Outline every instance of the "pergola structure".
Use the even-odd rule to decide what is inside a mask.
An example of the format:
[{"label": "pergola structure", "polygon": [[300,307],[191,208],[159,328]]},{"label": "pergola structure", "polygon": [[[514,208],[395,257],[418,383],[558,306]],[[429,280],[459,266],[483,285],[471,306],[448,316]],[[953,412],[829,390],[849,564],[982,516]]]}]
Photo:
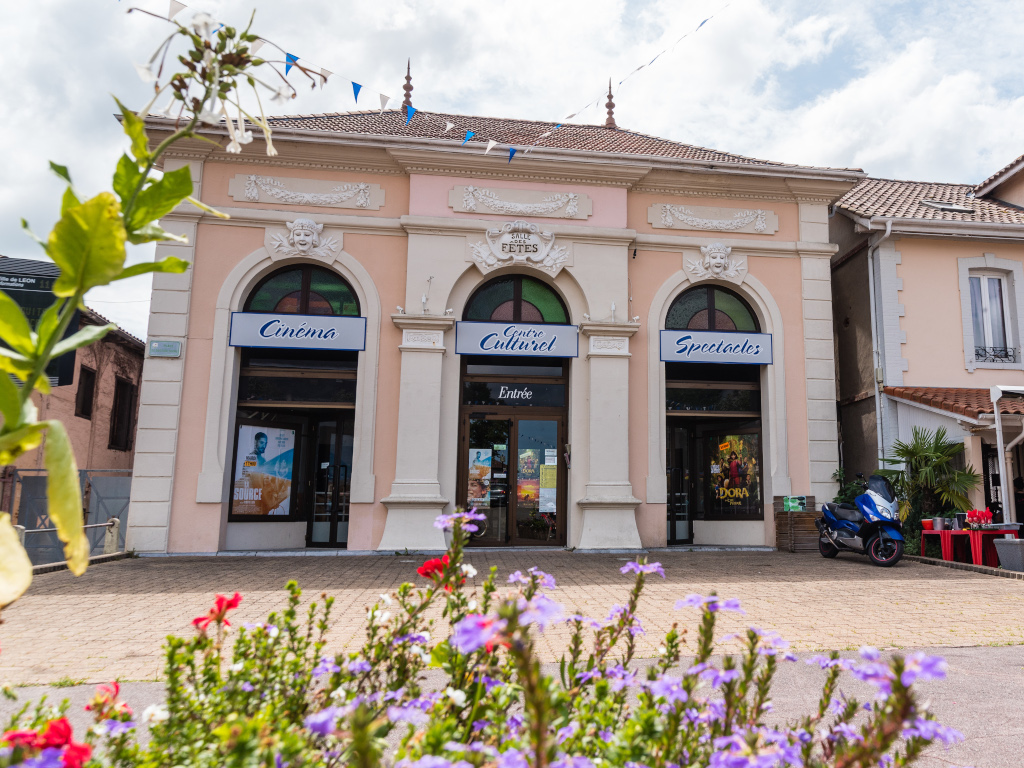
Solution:
[{"label": "pergola structure", "polygon": [[1003,431],[999,408],[999,400],[1008,397],[1024,398],[1024,387],[992,386],[990,391],[994,412],[997,443],[997,454],[1000,458],[1000,491],[1004,510],[1011,513],[1013,520],[1006,520],[1004,515],[1004,522],[1017,522],[1015,506],[1008,503],[1009,499],[1007,453],[1024,439],[1024,430],[1008,445],[1004,445]]}]

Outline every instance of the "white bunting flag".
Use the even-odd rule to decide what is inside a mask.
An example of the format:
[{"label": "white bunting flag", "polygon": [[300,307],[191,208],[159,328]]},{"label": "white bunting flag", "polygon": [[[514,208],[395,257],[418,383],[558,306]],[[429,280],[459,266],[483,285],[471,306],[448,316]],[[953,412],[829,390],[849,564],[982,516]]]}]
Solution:
[{"label": "white bunting flag", "polygon": [[448,133],[451,129],[455,127],[454,123],[453,123],[449,121],[447,122],[446,123],[446,127],[444,131],[444,133]]},{"label": "white bunting flag", "polygon": [[489,153],[497,144],[497,142],[493,140],[489,140],[488,143],[487,147],[485,151],[485,154]]},{"label": "white bunting flag", "polygon": [[258,39],[253,42],[250,48],[250,54],[254,55],[264,46],[265,42],[263,39]]},{"label": "white bunting flag", "polygon": [[172,19],[179,13],[187,7],[185,4],[176,0],[170,0],[169,6],[168,19]]},{"label": "white bunting flag", "polygon": [[383,94],[379,94],[380,100],[381,110],[381,114],[383,113],[392,97]]},{"label": "white bunting flag", "polygon": [[320,68],[321,86],[322,89],[324,87],[329,77],[334,73],[330,71],[325,68]]}]

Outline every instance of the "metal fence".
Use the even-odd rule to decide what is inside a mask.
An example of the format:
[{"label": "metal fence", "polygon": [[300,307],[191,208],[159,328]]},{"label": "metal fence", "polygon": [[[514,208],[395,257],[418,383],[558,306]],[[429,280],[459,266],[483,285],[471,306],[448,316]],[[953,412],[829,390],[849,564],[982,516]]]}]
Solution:
[{"label": "metal fence", "polygon": [[[83,518],[92,556],[107,553],[114,547],[114,551],[123,551],[131,486],[131,470],[100,470],[91,469],[78,471],[83,500]],[[7,512],[11,513],[15,523],[25,529],[24,545],[32,563],[37,566],[64,561],[63,546],[58,538],[49,514],[46,495],[47,474],[45,470],[9,469],[3,495]],[[116,531],[118,538],[116,542],[111,541],[109,521],[117,519]]]}]

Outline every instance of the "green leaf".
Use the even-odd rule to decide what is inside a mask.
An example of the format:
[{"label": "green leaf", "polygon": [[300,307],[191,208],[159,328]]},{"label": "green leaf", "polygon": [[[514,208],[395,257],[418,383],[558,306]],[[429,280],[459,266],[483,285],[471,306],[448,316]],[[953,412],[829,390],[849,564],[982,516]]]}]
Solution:
[{"label": "green leaf", "polygon": [[174,209],[177,205],[190,196],[193,190],[190,169],[187,165],[166,174],[160,179],[154,181],[142,190],[137,197],[132,208],[128,213],[130,218],[127,224],[128,231],[133,232],[154,221],[158,220]]},{"label": "green leaf", "polygon": [[163,229],[160,225],[155,222],[151,222],[133,232],[129,232],[128,237],[130,243],[137,244],[158,241],[171,241],[183,243],[188,243],[188,238],[183,235],[175,235]]},{"label": "green leaf", "polygon": [[57,164],[50,160],[49,165],[50,169],[58,176],[67,182],[68,186],[73,184],[68,168],[65,166]]},{"label": "green leaf", "polygon": [[51,520],[57,529],[57,535],[65,545],[64,550],[69,570],[76,576],[82,575],[88,566],[90,546],[83,527],[82,501],[77,468],[69,438],[63,424],[58,421],[42,422],[49,428],[45,448],[44,463],[48,473],[47,490],[48,510]]},{"label": "green leaf", "polygon": [[31,356],[34,352],[31,329],[27,319],[19,305],[5,292],[0,291],[0,337],[15,350],[25,355]]},{"label": "green leaf", "polygon": [[30,226],[26,219],[22,218],[20,221],[23,231],[36,242],[46,251],[47,243],[37,236],[30,228]]},{"label": "green leaf", "polygon": [[91,344],[105,336],[108,332],[117,328],[116,324],[109,324],[101,326],[88,325],[77,332],[59,342],[54,346],[51,357],[56,358],[66,353],[84,346]]},{"label": "green leaf", "polygon": [[0,413],[2,413],[4,420],[4,426],[12,429],[20,425],[20,409],[19,392],[18,388],[6,373],[0,372]]},{"label": "green leaf", "polygon": [[30,586],[33,574],[32,564],[11,523],[9,514],[3,512],[0,516],[0,608],[7,606],[17,600]]},{"label": "green leaf", "polygon": [[39,446],[42,442],[45,431],[45,424],[38,423],[27,425],[16,430],[0,436],[0,464],[10,464],[22,454]]},{"label": "green leaf", "polygon": [[221,219],[230,219],[230,215],[217,210],[205,204],[193,197],[189,196],[187,199],[190,203],[201,210]]},{"label": "green leaf", "polygon": [[116,102],[123,116],[123,129],[125,133],[131,140],[131,153],[141,163],[148,161],[150,156],[144,122],[133,112],[126,107],[115,97]]},{"label": "green leaf", "polygon": [[122,207],[130,199],[142,176],[138,163],[126,154],[122,154],[118,162],[113,179],[113,189],[121,199]]},{"label": "green leaf", "polygon": [[62,199],[61,211],[62,215],[71,208],[81,205],[80,201],[75,194],[72,188],[70,186],[65,189]]},{"label": "green leaf", "polygon": [[83,293],[93,287],[107,284],[122,271],[125,258],[125,230],[120,218],[120,207],[114,195],[108,192],[103,192],[79,206],[67,210],[51,231],[47,250],[62,272],[52,288],[54,294],[61,297],[70,297]]},{"label": "green leaf", "polygon": [[431,649],[431,660],[428,666],[433,667],[441,667],[450,659],[450,645],[446,642],[440,642]]},{"label": "green leaf", "polygon": [[36,324],[37,348],[41,349],[46,346],[56,329],[60,320],[59,313],[64,301],[58,300],[45,310],[40,317]]},{"label": "green leaf", "polygon": [[146,262],[134,265],[125,269],[115,280],[119,280],[151,272],[179,273],[184,273],[190,264],[190,262],[174,257],[168,257],[158,262]]}]

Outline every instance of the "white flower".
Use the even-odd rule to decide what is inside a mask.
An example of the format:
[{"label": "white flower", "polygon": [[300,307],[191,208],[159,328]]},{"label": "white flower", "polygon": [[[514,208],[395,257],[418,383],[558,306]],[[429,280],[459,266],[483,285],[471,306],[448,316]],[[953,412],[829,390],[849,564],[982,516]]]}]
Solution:
[{"label": "white flower", "polygon": [[293,98],[295,94],[294,89],[289,85],[284,85],[276,89],[271,99],[272,102],[284,103]]},{"label": "white flower", "polygon": [[220,121],[220,116],[215,112],[212,109],[204,108],[197,117],[200,122],[211,125],[218,125]]},{"label": "white flower", "polygon": [[471,578],[477,576],[477,571],[471,564],[465,563],[460,566],[462,571],[466,576]]},{"label": "white flower", "polygon": [[463,708],[466,704],[467,697],[464,691],[453,689],[451,686],[445,689],[445,695],[449,697],[457,708]]},{"label": "white flower", "polygon": [[393,603],[391,599],[387,594],[382,594],[379,595],[381,601],[384,605],[389,606]]},{"label": "white flower", "polygon": [[468,611],[475,611],[479,605],[475,599],[471,599],[467,604]]},{"label": "white flower", "polygon": [[419,658],[423,661],[428,661],[429,655],[421,645],[414,644],[409,647],[409,652]]},{"label": "white flower", "polygon": [[158,78],[155,72],[152,71],[151,62],[144,65],[138,64],[134,65],[135,69],[141,80],[145,83],[151,83],[157,81]]},{"label": "white flower", "polygon": [[268,637],[275,638],[279,636],[280,632],[279,628],[275,626],[271,626],[267,631]]},{"label": "white flower", "polygon": [[191,23],[194,30],[200,37],[207,39],[210,37],[214,29],[218,24],[212,16],[204,12],[198,12],[193,18]]},{"label": "white flower", "polygon": [[343,700],[347,698],[347,691],[344,686],[340,686],[334,690],[330,694],[330,698],[337,700]]},{"label": "white flower", "polygon": [[149,724],[156,724],[166,722],[170,717],[169,712],[164,705],[152,704],[145,708],[141,716],[142,721]]},{"label": "white flower", "polygon": [[233,672],[241,672],[244,668],[244,662],[239,662],[229,666],[229,670]]}]

